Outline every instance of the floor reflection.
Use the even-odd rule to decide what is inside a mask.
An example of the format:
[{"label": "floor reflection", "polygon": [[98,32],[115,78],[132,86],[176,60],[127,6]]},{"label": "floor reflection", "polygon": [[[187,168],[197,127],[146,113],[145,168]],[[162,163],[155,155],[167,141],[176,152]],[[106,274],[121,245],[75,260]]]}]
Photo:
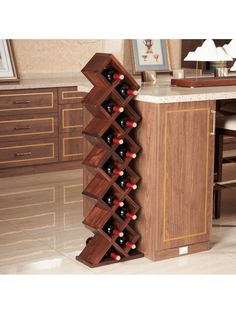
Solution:
[{"label": "floor reflection", "polygon": [[[145,258],[135,260],[123,263],[119,263],[97,268],[89,268],[83,264],[76,261],[75,257],[84,247],[86,238],[92,234],[82,223],[83,218],[82,209],[82,170],[49,173],[0,179],[0,274],[151,274],[236,274],[236,226],[235,192],[231,190],[223,190],[222,219],[213,221],[212,248],[208,251],[157,262],[153,262]],[[236,168],[229,165],[225,170],[225,179],[236,178]]]},{"label": "floor reflection", "polygon": [[83,204],[82,197],[82,170],[70,171],[8,178],[0,179],[1,192],[0,193],[0,273],[5,271],[9,267],[12,269],[14,265],[21,269],[27,267],[31,269],[37,268],[44,270],[55,268],[59,268],[61,259],[78,264],[75,260],[75,256],[82,250],[85,244],[84,239],[86,231],[82,223],[82,208]]}]

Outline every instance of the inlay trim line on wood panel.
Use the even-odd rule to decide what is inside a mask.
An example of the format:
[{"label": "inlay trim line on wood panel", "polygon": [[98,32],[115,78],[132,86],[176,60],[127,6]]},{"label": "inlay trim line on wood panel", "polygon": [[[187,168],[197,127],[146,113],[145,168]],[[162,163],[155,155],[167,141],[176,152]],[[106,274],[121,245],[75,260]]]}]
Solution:
[{"label": "inlay trim line on wood panel", "polygon": [[77,136],[79,137],[64,137],[63,140],[63,157],[77,156],[81,156],[84,154],[82,153],[66,154],[65,153],[65,140],[77,139],[81,139],[84,137],[80,136]]},{"label": "inlay trim line on wood panel", "polygon": [[83,127],[83,124],[73,125],[65,126],[65,115],[64,117],[65,111],[73,111],[71,110],[77,111],[75,110],[80,111],[84,110],[82,109],[84,108],[70,108],[68,109],[63,109],[62,112],[62,128],[65,129],[70,128]]},{"label": "inlay trim line on wood panel", "polygon": [[81,99],[85,97],[83,96],[64,96],[65,94],[76,93],[81,93],[78,91],[62,91],[62,98],[63,100],[72,99]]},{"label": "inlay trim line on wood panel", "polygon": [[[210,112],[211,112],[209,108],[202,108],[198,109],[192,109],[174,110],[170,110],[165,112],[165,123],[164,144],[164,202],[163,229],[164,233],[163,237],[164,237],[163,241],[166,242],[173,241],[190,237],[198,236],[202,235],[207,234],[207,208],[208,192],[207,188],[208,184],[208,171],[209,149],[209,140],[210,132],[209,128],[210,122]],[[166,196],[167,198],[166,192],[166,188],[167,174],[166,176],[167,168],[167,141],[168,119],[168,115],[171,113],[175,113],[192,112],[195,111],[205,111],[208,113],[207,126],[206,153],[207,151],[206,160],[206,177],[205,181],[206,185],[205,198],[205,214],[204,231],[198,233],[188,234],[182,236],[169,238],[166,238]]]}]

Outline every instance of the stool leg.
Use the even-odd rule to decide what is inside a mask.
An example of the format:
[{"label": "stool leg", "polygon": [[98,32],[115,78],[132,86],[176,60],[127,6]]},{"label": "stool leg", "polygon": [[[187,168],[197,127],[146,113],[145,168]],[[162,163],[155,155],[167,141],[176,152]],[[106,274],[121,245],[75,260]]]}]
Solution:
[{"label": "stool leg", "polygon": [[[215,149],[215,171],[217,174],[216,178],[216,182],[218,182],[222,180],[222,176],[223,156],[223,134],[217,133],[216,132]],[[214,204],[214,215],[215,219],[216,219],[220,218],[221,212],[221,189],[215,191]]]}]

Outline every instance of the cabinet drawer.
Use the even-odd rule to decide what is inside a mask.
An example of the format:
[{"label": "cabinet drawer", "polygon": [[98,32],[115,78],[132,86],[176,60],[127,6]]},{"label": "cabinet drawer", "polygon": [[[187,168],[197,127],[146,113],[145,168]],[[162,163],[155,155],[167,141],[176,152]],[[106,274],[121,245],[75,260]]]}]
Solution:
[{"label": "cabinet drawer", "polygon": [[59,110],[60,124],[59,131],[62,132],[68,132],[77,131],[81,133],[82,132],[83,124],[83,111],[82,104],[68,104],[70,105],[66,105],[60,106]]},{"label": "cabinet drawer", "polygon": [[72,135],[68,134],[68,135],[65,134],[60,136],[60,158],[59,156],[60,161],[79,160],[81,160],[83,157],[83,139],[81,135]]},{"label": "cabinet drawer", "polygon": [[0,168],[4,168],[22,166],[40,164],[48,163],[57,161],[58,159],[57,147],[57,143],[56,139],[49,139],[47,140],[27,141],[0,143]]},{"label": "cabinet drawer", "polygon": [[38,115],[33,116],[29,115],[26,119],[21,116],[14,117],[8,118],[0,118],[0,141],[6,140],[27,139],[36,138],[55,137],[57,133],[57,116],[52,114],[48,115]]},{"label": "cabinet drawer", "polygon": [[70,104],[82,102],[82,101],[84,97],[87,93],[79,91],[77,86],[72,87],[58,88],[58,103],[61,104]]},{"label": "cabinet drawer", "polygon": [[6,114],[6,115],[18,113],[16,114],[28,114],[34,112],[42,112],[42,110],[45,112],[51,112],[56,111],[57,97],[56,89],[47,89],[35,90],[31,89],[31,90],[4,91],[0,92],[0,115]]}]

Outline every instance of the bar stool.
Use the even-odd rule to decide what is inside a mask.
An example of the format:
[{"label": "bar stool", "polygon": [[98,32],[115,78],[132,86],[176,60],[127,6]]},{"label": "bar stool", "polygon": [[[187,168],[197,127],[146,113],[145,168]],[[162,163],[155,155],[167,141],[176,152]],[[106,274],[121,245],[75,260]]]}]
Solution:
[{"label": "bar stool", "polygon": [[235,112],[235,107],[230,110],[224,110],[229,108],[223,108],[219,111],[224,114],[217,117],[216,120],[216,126],[215,149],[215,168],[214,166],[215,174],[215,179],[214,202],[214,215],[216,219],[220,218],[221,212],[221,192],[222,188],[236,186],[236,180],[229,181],[225,182],[222,182],[222,178],[223,166],[224,163],[232,162],[236,162],[236,157],[227,158],[223,159],[223,142],[224,136],[236,137],[236,115],[232,115],[234,109]]}]

